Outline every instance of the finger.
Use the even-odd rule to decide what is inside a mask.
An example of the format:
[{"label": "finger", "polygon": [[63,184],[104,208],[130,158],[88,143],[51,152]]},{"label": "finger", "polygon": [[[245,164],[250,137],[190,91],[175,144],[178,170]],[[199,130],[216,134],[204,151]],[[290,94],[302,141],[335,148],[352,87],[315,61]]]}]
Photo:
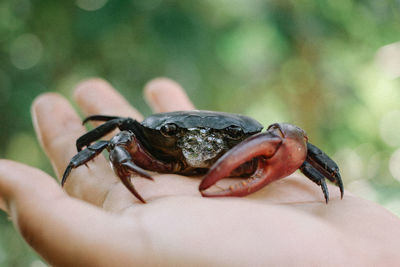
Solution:
[{"label": "finger", "polygon": [[101,79],[97,78],[93,78],[84,81],[79,84],[75,90],[74,97],[77,103],[86,116],[96,114],[119,116],[126,117],[130,117],[140,121],[144,117],[135,109],[115,90],[112,87],[109,83]]},{"label": "finger", "polygon": [[[83,81],[75,88],[74,97],[78,105],[86,116],[96,114],[117,116],[133,118],[140,121],[144,117],[135,109],[107,82],[98,78],[94,78]],[[95,198],[96,202],[90,201],[97,205],[103,205],[103,203],[107,198],[112,187],[114,187],[118,179],[111,170],[107,161],[107,164],[102,156],[101,159],[98,163],[96,157],[96,167],[88,169],[86,168],[78,168],[82,172],[87,172],[86,176],[80,176],[75,180],[66,185],[67,192],[77,191],[84,186],[85,200],[89,197],[87,192],[92,193],[90,192],[95,191],[95,195],[102,194],[103,198],[97,197]],[[101,139],[109,139],[117,132],[113,131]],[[95,124],[96,126],[104,122],[100,122]],[[82,192],[78,192],[81,194],[79,197],[82,198]]]},{"label": "finger", "polygon": [[155,113],[156,112],[166,112],[184,110],[193,110],[194,106],[191,102],[184,90],[179,84],[174,81],[167,78],[155,78],[145,85],[144,94],[147,101]]},{"label": "finger", "polygon": [[[76,154],[75,140],[87,131],[81,124],[81,120],[67,100],[58,94],[48,93],[38,97],[34,102],[32,106],[32,116],[36,133],[45,152],[50,160],[59,180],[72,157]],[[98,205],[103,201],[110,188],[116,180],[111,171],[108,165],[103,157],[97,157],[94,164],[90,163],[88,168],[79,168],[75,169],[68,179],[65,188],[69,194]]]},{"label": "finger", "polygon": [[[51,177],[39,170],[12,161],[0,160],[0,194],[5,200],[8,205],[9,214],[16,227],[25,239],[46,261],[55,266],[98,266],[99,256],[101,255],[101,266],[130,266],[134,264],[130,260],[138,256],[135,247],[140,246],[140,243],[134,243],[126,237],[128,231],[123,230],[125,226],[118,218],[100,210],[91,205],[67,196],[54,181]],[[130,222],[131,229],[135,229],[135,222]],[[140,240],[140,234],[134,238],[140,242],[145,240]]]},{"label": "finger", "polygon": [[64,169],[72,156],[77,152],[74,144],[74,140],[85,132],[85,128],[82,126],[80,117],[76,113],[66,99],[59,95],[54,93],[48,93],[39,96],[34,101],[31,109],[33,122],[38,138],[47,155],[52,162],[58,177],[60,177]]}]

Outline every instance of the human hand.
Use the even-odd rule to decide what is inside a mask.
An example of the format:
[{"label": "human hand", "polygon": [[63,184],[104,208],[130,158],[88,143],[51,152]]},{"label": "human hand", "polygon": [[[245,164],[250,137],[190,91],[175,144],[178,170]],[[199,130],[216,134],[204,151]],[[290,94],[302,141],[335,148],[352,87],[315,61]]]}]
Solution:
[{"label": "human hand", "polygon": [[[25,240],[49,263],[56,266],[130,266],[134,265],[191,266],[263,266],[324,265],[370,266],[374,265],[387,266],[399,264],[400,259],[399,252],[400,220],[376,204],[357,198],[346,192],[343,201],[336,187],[330,187],[330,203],[326,205],[320,188],[303,176],[296,174],[273,183],[256,193],[244,198],[202,198],[198,190],[199,178],[168,174],[154,174],[154,182],[137,177],[132,178],[135,186],[148,203],[142,204],[120,183],[113,173],[106,159],[100,156],[86,166],[74,169],[65,185],[65,191],[50,177],[41,171],[18,163],[6,160],[0,160],[0,207],[7,212]],[[32,106],[33,120],[38,137],[59,178],[73,155],[76,154],[75,140],[87,131],[81,124],[81,120],[67,101],[57,94],[49,93],[38,97]],[[127,116],[140,120],[142,116],[103,80],[93,79],[80,84],[75,93],[76,102],[85,115],[100,114]],[[146,85],[145,96],[155,112],[192,109],[192,105],[180,87],[168,79],[157,79]]]}]

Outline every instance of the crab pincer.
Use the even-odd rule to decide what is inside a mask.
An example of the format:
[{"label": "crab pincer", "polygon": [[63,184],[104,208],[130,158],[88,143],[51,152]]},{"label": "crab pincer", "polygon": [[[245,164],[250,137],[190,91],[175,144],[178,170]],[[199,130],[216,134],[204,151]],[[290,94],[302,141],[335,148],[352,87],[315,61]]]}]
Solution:
[{"label": "crab pincer", "polygon": [[[268,184],[274,181],[285,177],[299,169],[311,180],[321,186],[327,203],[329,199],[328,192],[325,181],[325,177],[334,182],[339,186],[343,197],[343,187],[337,166],[327,155],[317,148],[309,143],[306,133],[300,128],[294,125],[283,123],[271,125],[266,132],[254,135],[240,143],[222,156],[210,169],[200,184],[199,189],[204,197],[245,196],[259,190]],[[214,192],[207,190],[209,188],[220,180],[230,176],[235,169],[244,164],[255,159],[258,165],[253,174],[245,180],[231,186],[229,188]]]}]

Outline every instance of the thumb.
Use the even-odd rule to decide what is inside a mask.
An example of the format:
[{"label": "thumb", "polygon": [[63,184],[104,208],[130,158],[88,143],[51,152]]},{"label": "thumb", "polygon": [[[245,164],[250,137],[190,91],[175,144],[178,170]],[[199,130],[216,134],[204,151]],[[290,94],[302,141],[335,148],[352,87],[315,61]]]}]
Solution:
[{"label": "thumb", "polygon": [[[15,226],[24,238],[43,258],[51,264],[57,266],[110,266],[114,263],[121,265],[127,264],[135,253],[126,253],[126,247],[132,249],[132,240],[126,239],[126,232],[122,231],[125,225],[118,218],[88,203],[69,197],[51,177],[39,170],[22,164],[7,160],[0,160],[0,198],[3,204],[2,208],[9,214]],[[102,261],[99,265],[99,255],[102,255]]]}]

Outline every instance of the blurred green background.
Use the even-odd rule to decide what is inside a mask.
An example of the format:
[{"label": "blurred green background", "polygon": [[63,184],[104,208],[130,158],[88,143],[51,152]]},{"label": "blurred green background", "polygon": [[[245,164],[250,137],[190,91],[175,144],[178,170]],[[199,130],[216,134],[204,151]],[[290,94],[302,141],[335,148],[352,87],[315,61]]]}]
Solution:
[{"label": "blurred green background", "polygon": [[[380,0],[351,1],[347,0],[314,1],[310,0],[207,0],[197,1],[149,0],[145,1],[97,0],[55,1],[47,0],[7,0],[0,3],[0,157],[16,160],[42,169],[53,175],[50,165],[35,139],[30,116],[30,106],[33,99],[43,92],[58,92],[70,99],[74,87],[80,80],[93,76],[104,77],[132,103],[147,116],[151,112],[142,99],[142,88],[147,81],[158,76],[167,76],[181,83],[198,108],[248,114],[266,125],[279,121],[292,122],[307,130],[311,140],[332,156],[339,164],[347,189],[360,196],[379,203],[395,213],[400,215],[400,64],[400,7],[400,1]],[[44,266],[39,258],[18,235],[4,213],[0,213],[0,266]]]}]

